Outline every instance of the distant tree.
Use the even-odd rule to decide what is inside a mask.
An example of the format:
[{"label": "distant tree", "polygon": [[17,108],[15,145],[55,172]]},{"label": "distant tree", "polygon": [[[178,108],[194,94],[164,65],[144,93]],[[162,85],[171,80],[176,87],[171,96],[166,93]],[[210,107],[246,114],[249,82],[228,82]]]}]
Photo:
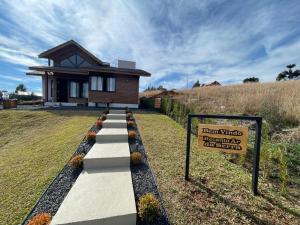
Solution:
[{"label": "distant tree", "polygon": [[193,85],[192,88],[199,87],[200,87],[200,83],[198,79]]},{"label": "distant tree", "polygon": [[26,92],[27,90],[26,86],[23,84],[19,84],[16,88],[15,93],[18,93],[18,91]]},{"label": "distant tree", "polygon": [[279,81],[284,80],[288,80],[299,79],[300,77],[300,70],[294,70],[296,71],[291,70],[297,65],[295,64],[290,64],[286,66],[288,70],[283,71],[277,75],[277,76],[276,80]]},{"label": "distant tree", "polygon": [[149,91],[160,90],[164,91],[168,89],[164,88],[161,84],[160,86],[156,88],[157,87],[152,86],[148,86],[144,91],[145,92]]},{"label": "distant tree", "polygon": [[168,90],[161,85],[156,89],[158,90],[162,90],[163,91]]},{"label": "distant tree", "polygon": [[259,82],[259,78],[255,77],[250,77],[245,79],[244,78],[243,83],[249,83],[254,82],[252,83]]}]

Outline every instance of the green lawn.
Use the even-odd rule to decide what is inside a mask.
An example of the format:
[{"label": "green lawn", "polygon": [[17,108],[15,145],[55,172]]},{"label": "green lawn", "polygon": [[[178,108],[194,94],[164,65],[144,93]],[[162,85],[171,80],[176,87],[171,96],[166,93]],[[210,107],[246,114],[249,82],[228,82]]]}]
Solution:
[{"label": "green lawn", "polygon": [[272,190],[269,184],[261,182],[259,188],[263,195],[259,197],[254,197],[250,190],[251,178],[251,174],[242,167],[225,160],[223,155],[218,153],[210,153],[206,151],[202,151],[197,148],[197,141],[196,137],[192,137],[191,151],[191,166],[190,171],[191,177],[191,181],[185,182],[184,177],[186,134],[186,130],[167,116],[154,113],[135,113],[135,116],[151,166],[155,173],[160,190],[163,196],[165,206],[171,220],[172,224],[281,224],[300,224],[300,202],[294,198],[284,197]]},{"label": "green lawn", "polygon": [[22,111],[12,110],[1,110],[0,115],[0,195],[0,224],[19,224],[34,205],[37,200],[53,179],[67,162],[85,135],[96,119],[99,112],[50,110],[48,111],[32,111],[26,110]]}]

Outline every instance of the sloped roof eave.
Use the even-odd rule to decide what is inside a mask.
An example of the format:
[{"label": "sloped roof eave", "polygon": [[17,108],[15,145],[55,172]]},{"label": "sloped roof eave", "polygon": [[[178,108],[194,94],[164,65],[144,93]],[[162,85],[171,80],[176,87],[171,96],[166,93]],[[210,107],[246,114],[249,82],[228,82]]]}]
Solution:
[{"label": "sloped roof eave", "polygon": [[80,45],[80,44],[73,40],[70,40],[66,42],[54,47],[47,50],[43,52],[38,55],[39,58],[47,58],[51,56],[51,54],[52,54],[57,51],[70,45],[74,45],[80,49],[83,52],[93,59],[93,60],[102,65],[109,65],[109,63],[104,62],[98,58],[93,54]]},{"label": "sloped roof eave", "polygon": [[142,76],[151,76],[151,74],[145,71],[141,70],[129,70],[117,68],[109,67],[88,68],[75,68],[57,67],[37,66],[31,66],[33,67],[29,67],[29,70],[37,71],[54,72],[61,73],[80,74],[87,75],[91,72],[97,72],[110,73],[123,75]]}]

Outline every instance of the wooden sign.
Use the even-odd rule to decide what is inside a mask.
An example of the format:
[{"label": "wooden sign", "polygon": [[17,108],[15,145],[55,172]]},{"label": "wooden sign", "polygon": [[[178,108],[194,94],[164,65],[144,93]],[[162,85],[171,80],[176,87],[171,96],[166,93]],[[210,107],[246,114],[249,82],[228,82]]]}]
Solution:
[{"label": "wooden sign", "polygon": [[161,98],[155,98],[155,101],[154,108],[159,109],[161,108]]},{"label": "wooden sign", "polygon": [[203,124],[199,124],[198,131],[198,146],[202,149],[213,151],[221,151],[225,153],[232,154],[241,154],[246,153],[248,138],[248,127],[232,126],[219,125]]}]

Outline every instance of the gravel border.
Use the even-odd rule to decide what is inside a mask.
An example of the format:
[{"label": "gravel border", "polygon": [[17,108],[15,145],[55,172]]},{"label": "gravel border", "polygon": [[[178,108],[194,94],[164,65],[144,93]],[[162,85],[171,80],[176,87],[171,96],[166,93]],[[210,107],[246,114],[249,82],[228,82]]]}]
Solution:
[{"label": "gravel border", "polygon": [[[148,161],[147,155],[140,135],[134,118],[130,119],[134,122],[134,127],[128,129],[128,131],[134,131],[138,134],[135,141],[129,140],[130,152],[137,151],[142,154],[142,163],[139,165],[130,165],[135,198],[138,213],[138,203],[139,197],[149,192],[154,194],[160,202],[160,207],[158,216],[155,217],[151,224],[156,225],[166,225],[170,224],[168,216],[166,211],[163,205],[163,200],[162,196],[159,191],[155,176]],[[148,225],[144,221],[143,222],[137,214],[137,225]]]},{"label": "gravel border", "polygon": [[[64,167],[49,185],[45,191],[28,214],[21,224],[22,225],[27,224],[30,219],[34,216],[39,213],[51,213],[52,216],[54,216],[64,199],[72,187],[80,173],[81,173],[82,169],[78,168],[76,169],[68,165],[68,162]],[[76,155],[82,153],[87,154],[94,144],[96,142],[89,142],[84,138],[70,159]],[[99,130],[94,124],[89,131],[94,131],[97,133],[100,129]],[[98,113],[101,114],[101,112]]]},{"label": "gravel border", "polygon": [[[167,213],[163,205],[163,200],[158,188],[155,176],[148,162],[147,155],[145,150],[134,118],[133,117],[134,127],[128,129],[128,131],[134,131],[138,134],[135,141],[129,141],[130,152],[139,151],[142,155],[142,164],[138,165],[130,165],[136,205],[137,206],[139,197],[150,192],[154,194],[160,202],[160,207],[158,216],[156,216],[151,224],[156,225],[168,225],[170,224]],[[67,163],[57,176],[53,180],[28,214],[21,224],[22,225],[27,224],[30,219],[37,214],[43,212],[50,213],[53,217],[66,196],[72,187],[82,170],[83,169],[75,169],[71,167]],[[87,154],[94,144],[96,142],[89,142],[84,138],[70,159],[75,155],[83,153]],[[137,225],[148,225],[144,221],[143,222],[137,214]],[[100,130],[93,125],[89,131],[93,131],[97,132]]]}]

